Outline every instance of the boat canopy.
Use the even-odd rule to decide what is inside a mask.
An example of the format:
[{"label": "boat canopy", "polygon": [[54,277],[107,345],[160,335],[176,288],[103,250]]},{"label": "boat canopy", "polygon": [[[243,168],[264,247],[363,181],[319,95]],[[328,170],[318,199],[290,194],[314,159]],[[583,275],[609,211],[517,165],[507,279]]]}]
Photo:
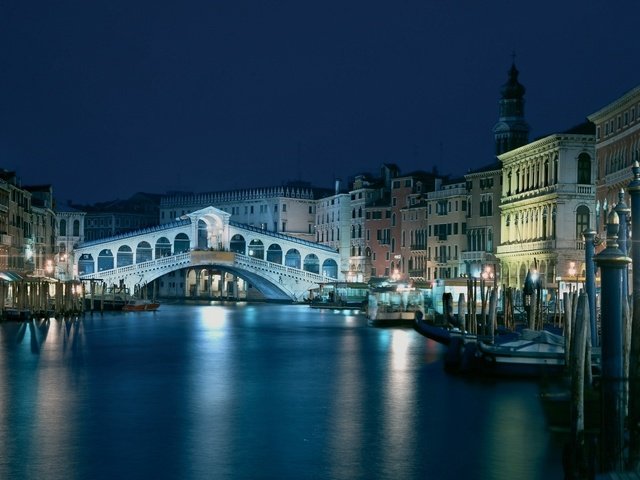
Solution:
[{"label": "boat canopy", "polygon": [[23,277],[18,274],[14,272],[6,271],[0,271],[0,280],[8,281],[10,282],[15,281],[19,281],[23,280]]}]

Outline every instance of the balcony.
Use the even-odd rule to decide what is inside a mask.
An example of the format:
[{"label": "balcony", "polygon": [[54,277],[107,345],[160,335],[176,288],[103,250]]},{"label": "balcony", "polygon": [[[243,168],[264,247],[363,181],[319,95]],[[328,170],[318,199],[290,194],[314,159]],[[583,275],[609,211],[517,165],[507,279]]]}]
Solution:
[{"label": "balcony", "polygon": [[411,244],[410,246],[410,250],[415,251],[426,250],[426,244],[424,243],[420,243],[416,244]]},{"label": "balcony", "polygon": [[5,234],[0,234],[0,244],[8,246],[11,246],[12,242],[12,238],[11,235]]},{"label": "balcony", "polygon": [[555,241],[556,240],[551,239],[547,240],[536,241],[528,242],[524,242],[497,246],[497,254],[507,254],[524,252],[531,251],[548,251],[552,250],[556,248]]},{"label": "balcony", "polygon": [[483,251],[467,251],[461,253],[461,257],[462,261],[467,262],[484,262],[494,256],[491,253]]}]

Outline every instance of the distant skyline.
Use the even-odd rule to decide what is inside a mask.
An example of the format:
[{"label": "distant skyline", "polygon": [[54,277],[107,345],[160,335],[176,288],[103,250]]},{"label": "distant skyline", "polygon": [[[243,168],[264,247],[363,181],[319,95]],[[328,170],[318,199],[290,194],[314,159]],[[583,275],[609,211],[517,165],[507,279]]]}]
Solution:
[{"label": "distant skyline", "polygon": [[497,120],[501,86],[506,82],[514,51],[520,81],[525,87],[525,117],[531,128],[530,140],[571,128],[640,83],[635,36],[640,10],[638,1],[598,2],[543,0],[533,3],[415,0],[392,2],[354,0],[313,3],[302,0],[225,2],[207,0],[82,2],[76,1],[7,1],[0,3],[0,167],[16,171],[23,185],[52,184],[58,202],[90,203],[127,198],[137,192],[160,193],[175,190],[204,192],[279,185],[295,179],[328,188],[361,172],[377,173],[383,163],[396,163],[403,173],[437,168],[440,173],[456,176],[491,163],[495,159],[492,129]]}]

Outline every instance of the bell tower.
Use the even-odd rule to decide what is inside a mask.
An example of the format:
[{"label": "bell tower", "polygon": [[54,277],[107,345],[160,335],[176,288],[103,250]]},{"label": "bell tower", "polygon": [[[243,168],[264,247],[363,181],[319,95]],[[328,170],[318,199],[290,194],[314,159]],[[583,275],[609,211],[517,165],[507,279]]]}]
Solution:
[{"label": "bell tower", "polygon": [[528,143],[528,136],[530,129],[524,118],[524,101],[525,87],[519,83],[518,78],[519,73],[515,65],[515,59],[508,73],[508,79],[501,89],[501,98],[499,102],[499,118],[493,129],[495,144],[495,153],[498,155],[524,145]]}]

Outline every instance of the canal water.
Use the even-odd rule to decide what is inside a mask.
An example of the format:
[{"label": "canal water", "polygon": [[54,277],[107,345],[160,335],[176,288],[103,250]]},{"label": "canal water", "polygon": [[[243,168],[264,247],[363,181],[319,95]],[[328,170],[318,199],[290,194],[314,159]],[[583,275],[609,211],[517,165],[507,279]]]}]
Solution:
[{"label": "canal water", "polygon": [[88,314],[77,320],[0,324],[0,479],[178,479],[182,480],[221,479],[547,479],[562,478],[560,442],[549,432],[538,397],[539,385],[529,381],[492,381],[449,376],[443,372],[441,347],[410,329],[369,327],[363,315],[315,310],[299,305],[248,304],[164,305],[156,312]]}]

